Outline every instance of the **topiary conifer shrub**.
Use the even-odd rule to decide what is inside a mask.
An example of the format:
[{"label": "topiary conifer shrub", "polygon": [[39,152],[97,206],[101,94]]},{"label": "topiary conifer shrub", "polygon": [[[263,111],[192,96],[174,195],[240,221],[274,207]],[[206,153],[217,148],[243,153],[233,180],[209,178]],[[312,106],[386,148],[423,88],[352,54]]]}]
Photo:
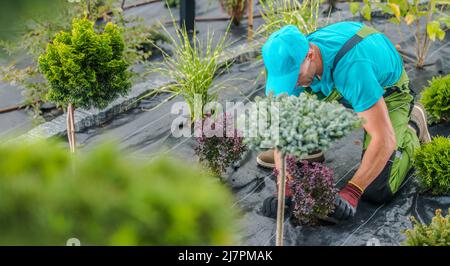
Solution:
[{"label": "topiary conifer shrub", "polygon": [[432,141],[421,146],[415,153],[414,163],[416,170],[417,176],[422,186],[433,195],[450,195],[450,138],[440,136],[434,137]]},{"label": "topiary conifer shrub", "polygon": [[67,108],[68,137],[71,150],[75,150],[74,121],[73,112],[76,107],[88,108],[92,107],[103,108],[119,96],[127,94],[131,85],[129,80],[130,74],[128,70],[129,65],[124,57],[124,49],[125,45],[119,28],[114,23],[108,23],[101,32],[95,32],[94,23],[86,19],[73,19],[72,32],[61,32],[57,34],[52,42],[48,44],[46,52],[39,57],[39,69],[48,81],[50,87],[47,94],[49,100]]},{"label": "topiary conifer shrub", "polygon": [[431,81],[429,81],[429,87],[425,88],[422,94],[420,101],[424,106],[429,116],[430,123],[436,122],[447,121],[450,117],[450,75],[442,77],[433,77]]}]

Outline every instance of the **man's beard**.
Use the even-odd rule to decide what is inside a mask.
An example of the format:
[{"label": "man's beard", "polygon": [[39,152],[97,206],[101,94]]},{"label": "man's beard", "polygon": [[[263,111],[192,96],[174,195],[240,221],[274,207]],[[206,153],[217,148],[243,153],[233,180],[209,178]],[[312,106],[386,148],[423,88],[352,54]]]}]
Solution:
[{"label": "man's beard", "polygon": [[305,82],[303,84],[299,84],[304,87],[309,87],[311,84],[313,80],[314,76],[310,77],[307,77]]}]

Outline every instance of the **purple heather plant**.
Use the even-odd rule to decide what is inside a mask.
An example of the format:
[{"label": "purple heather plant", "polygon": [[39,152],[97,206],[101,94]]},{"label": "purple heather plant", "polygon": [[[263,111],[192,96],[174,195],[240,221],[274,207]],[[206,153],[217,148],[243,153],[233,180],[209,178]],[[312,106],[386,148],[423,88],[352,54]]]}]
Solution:
[{"label": "purple heather plant", "polygon": [[292,180],[288,180],[288,185],[292,192],[292,199],[294,206],[293,214],[297,223],[304,225],[316,225],[318,222],[318,217],[324,217],[334,210],[334,201],[337,190],[334,185],[333,178],[333,170],[320,163],[310,163],[304,160],[301,161],[297,160],[295,156],[289,155],[286,158],[286,171],[292,178]]},{"label": "purple heather plant", "polygon": [[218,176],[225,172],[226,168],[239,160],[241,156],[247,149],[246,145],[243,142],[243,137],[242,132],[238,131],[234,125],[234,120],[232,116],[228,114],[214,116],[209,113],[201,120],[197,120],[195,126],[196,140],[198,144],[195,149],[195,153],[199,158],[200,162],[204,163]]}]

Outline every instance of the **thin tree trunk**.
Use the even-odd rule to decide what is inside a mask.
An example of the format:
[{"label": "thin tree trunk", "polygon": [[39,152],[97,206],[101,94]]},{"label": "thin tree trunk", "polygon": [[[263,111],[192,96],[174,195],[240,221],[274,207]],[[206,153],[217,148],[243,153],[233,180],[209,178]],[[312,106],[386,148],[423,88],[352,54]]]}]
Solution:
[{"label": "thin tree trunk", "polygon": [[123,10],[125,6],[125,1],[127,0],[122,0],[121,7],[122,11]]},{"label": "thin tree trunk", "polygon": [[67,134],[70,150],[73,154],[75,152],[76,142],[75,137],[74,118],[74,109],[72,104],[69,104],[67,108]]},{"label": "thin tree trunk", "polygon": [[283,246],[284,219],[285,199],[285,188],[286,184],[285,167],[285,156],[284,154],[280,152],[281,160],[281,179],[278,185],[278,196],[277,217],[276,238],[276,246]]},{"label": "thin tree trunk", "polygon": [[89,20],[91,11],[90,8],[91,8],[90,5],[90,0],[86,0],[86,7],[87,17]]},{"label": "thin tree trunk", "polygon": [[251,41],[253,40],[253,0],[248,0],[248,40]]},{"label": "thin tree trunk", "polygon": [[72,140],[70,136],[71,120],[71,116],[69,114],[69,107],[67,107],[66,114],[66,121],[67,137],[69,145],[69,149],[72,150]]},{"label": "thin tree trunk", "polygon": [[73,152],[75,152],[76,148],[76,143],[75,132],[75,128],[74,124],[75,125],[74,113],[74,109],[72,106],[71,119],[72,123],[71,124],[71,134],[73,146]]}]

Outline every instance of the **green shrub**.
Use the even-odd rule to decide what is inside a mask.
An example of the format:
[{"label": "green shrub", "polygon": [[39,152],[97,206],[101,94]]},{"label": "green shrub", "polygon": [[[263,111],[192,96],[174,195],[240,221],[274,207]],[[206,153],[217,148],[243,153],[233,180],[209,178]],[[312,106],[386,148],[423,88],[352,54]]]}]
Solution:
[{"label": "green shrub", "polygon": [[431,142],[424,145],[415,152],[415,166],[420,183],[434,195],[450,195],[450,138],[442,137],[435,137]]},{"label": "green shrub", "polygon": [[65,106],[70,103],[77,107],[88,108],[92,107],[103,108],[110,102],[120,95],[125,95],[131,86],[129,79],[130,75],[127,69],[129,65],[123,57],[124,47],[124,42],[121,35],[121,30],[114,24],[108,23],[102,33],[95,33],[94,28],[94,23],[86,19],[74,19],[71,33],[63,32],[57,33],[52,43],[48,43],[46,53],[39,57],[39,68],[49,82],[50,87],[47,95],[50,100]]},{"label": "green shrub", "polygon": [[450,75],[443,77],[434,77],[430,82],[429,80],[429,85],[423,92],[420,100],[426,109],[430,117],[430,122],[439,122],[442,120],[448,120],[450,117]]},{"label": "green shrub", "polygon": [[424,225],[419,222],[413,217],[410,217],[414,225],[413,229],[409,229],[405,230],[406,240],[403,244],[409,246],[450,246],[450,209],[448,209],[447,215],[443,217],[439,208],[436,212],[436,216],[432,218],[432,222],[428,225]]},{"label": "green shrub", "polygon": [[72,156],[56,143],[42,142],[33,144],[6,146],[0,147],[0,217],[0,245],[64,245],[69,238],[78,238],[82,245],[226,245],[234,243],[234,219],[236,214],[232,208],[232,198],[228,190],[207,174],[184,163],[167,158],[160,158],[150,161],[141,161],[125,156],[113,145],[103,145],[85,153],[80,152]]}]

